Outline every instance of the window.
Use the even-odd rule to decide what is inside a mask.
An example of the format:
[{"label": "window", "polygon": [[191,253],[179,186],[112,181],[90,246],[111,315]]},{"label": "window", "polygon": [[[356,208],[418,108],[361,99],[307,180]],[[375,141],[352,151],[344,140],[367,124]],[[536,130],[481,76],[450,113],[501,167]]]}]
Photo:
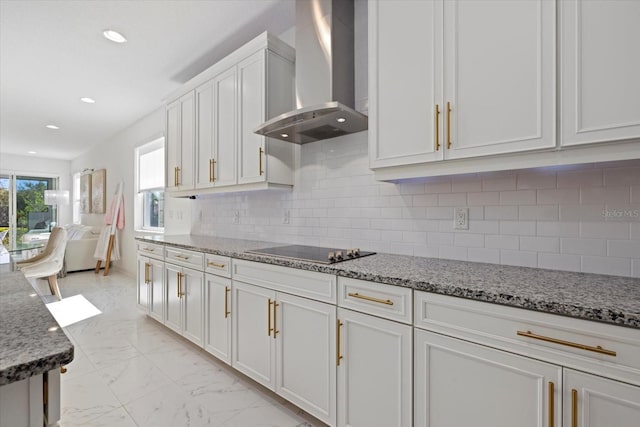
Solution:
[{"label": "window", "polygon": [[136,148],[136,171],[137,191],[136,210],[135,214],[136,220],[136,228],[149,231],[163,231],[164,227],[164,161],[165,157],[164,150],[164,138],[160,138]]},{"label": "window", "polygon": [[73,192],[72,190],[73,198],[72,206],[73,210],[73,224],[81,224],[81,213],[80,206],[81,208],[80,199],[80,178],[82,174],[81,172],[76,172],[78,173],[73,174]]}]

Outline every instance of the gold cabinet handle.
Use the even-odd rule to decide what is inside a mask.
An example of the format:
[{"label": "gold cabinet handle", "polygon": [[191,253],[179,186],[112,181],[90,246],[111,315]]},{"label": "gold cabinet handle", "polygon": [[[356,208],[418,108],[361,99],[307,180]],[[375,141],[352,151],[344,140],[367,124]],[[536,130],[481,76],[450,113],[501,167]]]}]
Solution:
[{"label": "gold cabinet handle", "polygon": [[149,264],[145,262],[145,266],[144,279],[145,284],[148,284],[149,282],[149,276],[148,272]]},{"label": "gold cabinet handle", "polygon": [[539,340],[567,346],[584,350],[590,351],[615,357],[618,354],[614,351],[605,349],[600,346],[591,346],[587,345],[563,340],[545,336],[535,334],[530,331],[517,331],[517,335]]},{"label": "gold cabinet handle", "polygon": [[357,293],[348,293],[348,296],[365,300],[383,304],[388,305],[394,305],[394,302],[388,299],[385,300],[369,296],[363,295],[360,294],[356,292]]},{"label": "gold cabinet handle", "polygon": [[216,163],[215,159],[210,159],[209,164],[209,176],[210,182],[215,182],[215,163]]},{"label": "gold cabinet handle", "polygon": [[273,338],[276,339],[276,337],[279,332],[277,329],[277,307],[281,304],[278,304],[274,299],[273,304],[273,329],[274,335],[273,333]]},{"label": "gold cabinet handle", "polygon": [[225,314],[225,318],[228,318],[230,312],[228,308],[228,297],[230,292],[230,288],[226,286],[225,287],[225,303],[224,308]]},{"label": "gold cabinet handle", "polygon": [[578,427],[578,392],[576,389],[572,389],[571,392],[571,427]]},{"label": "gold cabinet handle", "polygon": [[343,322],[342,322],[338,319],[337,318],[336,325],[336,362],[337,366],[340,366],[340,360],[344,358],[343,357],[340,350],[341,348],[341,327],[343,326]]},{"label": "gold cabinet handle", "polygon": [[450,149],[452,144],[451,139],[451,106],[450,102],[447,102],[447,149]]},{"label": "gold cabinet handle", "polygon": [[186,256],[178,254],[176,255],[175,256],[175,257],[180,259],[187,260],[191,257],[187,256]]},{"label": "gold cabinet handle", "polygon": [[268,300],[268,317],[267,315],[268,321],[268,336],[271,336],[272,327],[271,326],[271,306],[272,302],[270,298]]},{"label": "gold cabinet handle", "polygon": [[181,298],[181,289],[180,291],[181,285],[181,273],[179,272],[177,272],[177,297],[180,298]]},{"label": "gold cabinet handle", "polygon": [[262,161],[264,151],[262,147],[259,147],[259,175],[263,175],[264,171],[263,170],[263,159]]},{"label": "gold cabinet handle", "polygon": [[549,381],[548,386],[548,407],[549,405],[548,414],[548,427],[554,427],[555,409],[554,407],[555,401],[554,383]]},{"label": "gold cabinet handle", "polygon": [[435,151],[439,151],[440,147],[439,136],[440,131],[439,128],[439,119],[440,113],[439,104],[436,104],[435,107]]},{"label": "gold cabinet handle", "polygon": [[225,269],[225,264],[216,263],[212,261],[208,261],[207,264],[210,268],[211,267],[222,269]]},{"label": "gold cabinet handle", "polygon": [[180,184],[180,173],[181,169],[180,167],[176,167],[176,186],[179,186]]}]

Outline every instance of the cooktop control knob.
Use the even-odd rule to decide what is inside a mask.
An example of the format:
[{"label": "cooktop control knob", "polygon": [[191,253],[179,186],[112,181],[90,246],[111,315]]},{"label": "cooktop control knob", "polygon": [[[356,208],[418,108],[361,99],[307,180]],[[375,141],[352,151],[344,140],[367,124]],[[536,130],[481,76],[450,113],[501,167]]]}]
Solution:
[{"label": "cooktop control knob", "polygon": [[355,258],[356,257],[360,256],[360,248],[355,248],[351,250],[353,254]]},{"label": "cooktop control knob", "polygon": [[335,255],[335,257],[337,260],[341,260],[343,259],[343,255],[342,251],[337,251]]},{"label": "cooktop control knob", "polygon": [[336,260],[335,253],[333,252],[329,252],[328,255],[328,260],[330,261],[334,261]]}]

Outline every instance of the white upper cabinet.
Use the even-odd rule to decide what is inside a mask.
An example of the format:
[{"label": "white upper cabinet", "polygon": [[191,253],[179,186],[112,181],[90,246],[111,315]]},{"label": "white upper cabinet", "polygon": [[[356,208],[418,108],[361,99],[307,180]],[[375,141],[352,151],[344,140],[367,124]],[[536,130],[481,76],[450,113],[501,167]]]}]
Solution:
[{"label": "white upper cabinet", "polygon": [[640,60],[640,1],[593,0],[585,1],[567,0],[560,2],[561,24],[561,80],[562,146],[569,146],[615,140],[620,140],[640,137]]},{"label": "white upper cabinet", "polygon": [[374,1],[369,3],[370,98],[369,113],[371,118],[369,127],[370,149],[370,163],[372,168],[415,163],[421,163],[442,159],[442,152],[437,145],[436,138],[437,121],[436,103],[442,108],[441,62],[442,48],[442,3],[437,1]]},{"label": "white upper cabinet", "polygon": [[166,129],[167,165],[165,177],[168,191],[190,190],[194,188],[194,158],[195,136],[195,93],[191,91],[167,106],[166,117]]},{"label": "white upper cabinet", "polygon": [[371,2],[369,6],[371,127],[370,132],[370,159],[372,168],[416,164],[441,160],[480,156],[555,147],[554,75],[555,71],[555,4],[544,0],[510,2],[498,1],[395,1],[381,0]]},{"label": "white upper cabinet", "polygon": [[555,15],[555,2],[546,0],[492,1],[448,1],[444,1],[444,97],[442,101],[443,133],[443,147],[445,159],[480,156],[555,147]]},{"label": "white upper cabinet", "polygon": [[294,109],[294,51],[290,46],[267,34],[263,33],[190,81],[169,99],[179,98],[167,104],[167,190],[178,196],[184,196],[205,192],[250,190],[293,185],[294,146],[290,143],[269,139],[253,133],[257,127],[275,116]]}]

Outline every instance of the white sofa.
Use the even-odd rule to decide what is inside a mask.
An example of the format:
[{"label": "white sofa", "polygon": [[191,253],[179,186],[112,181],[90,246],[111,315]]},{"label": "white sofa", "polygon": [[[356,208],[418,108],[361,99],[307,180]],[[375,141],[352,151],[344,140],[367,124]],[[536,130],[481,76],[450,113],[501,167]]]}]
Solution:
[{"label": "white sofa", "polygon": [[100,227],[96,227],[77,224],[66,226],[68,238],[65,257],[66,272],[71,272],[85,270],[94,269],[96,265],[96,260],[93,256],[101,229]]}]

